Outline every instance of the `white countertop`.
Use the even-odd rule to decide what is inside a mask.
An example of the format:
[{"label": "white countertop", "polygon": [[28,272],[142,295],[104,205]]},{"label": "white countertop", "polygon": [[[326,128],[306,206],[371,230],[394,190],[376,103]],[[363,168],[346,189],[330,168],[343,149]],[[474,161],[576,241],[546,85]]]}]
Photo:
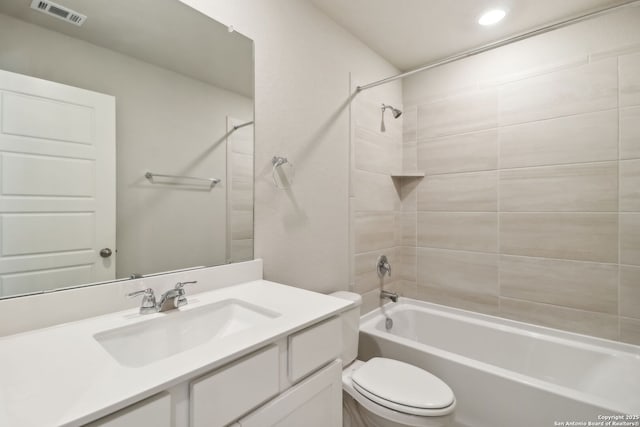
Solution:
[{"label": "white countertop", "polygon": [[[133,368],[121,366],[93,337],[95,333],[159,317],[175,315],[175,311],[140,316],[137,309],[124,311],[0,338],[0,426],[16,427],[79,426],[113,412],[195,376],[203,374],[281,337],[345,310],[351,302],[300,289],[262,280],[258,280],[203,293],[188,295],[189,304],[178,310],[185,311],[227,299],[238,299],[277,312],[280,316],[260,325],[141,367]],[[74,308],[61,306],[62,311]]]}]

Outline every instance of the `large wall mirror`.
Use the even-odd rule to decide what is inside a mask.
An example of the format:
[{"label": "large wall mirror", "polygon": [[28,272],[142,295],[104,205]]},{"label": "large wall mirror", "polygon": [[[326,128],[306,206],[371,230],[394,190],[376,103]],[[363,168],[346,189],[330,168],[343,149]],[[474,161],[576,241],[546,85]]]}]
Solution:
[{"label": "large wall mirror", "polygon": [[253,41],[176,0],[118,0],[98,1],[76,0],[1,0],[0,5],[0,299],[165,272],[253,259],[253,105],[254,74]]}]

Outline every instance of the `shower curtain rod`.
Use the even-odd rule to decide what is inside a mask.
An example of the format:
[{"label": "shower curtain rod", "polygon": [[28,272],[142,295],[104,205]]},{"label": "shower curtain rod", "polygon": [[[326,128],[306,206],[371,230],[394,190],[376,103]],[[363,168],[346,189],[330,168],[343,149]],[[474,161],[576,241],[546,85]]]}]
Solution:
[{"label": "shower curtain rod", "polygon": [[503,39],[487,44],[477,48],[462,52],[428,64],[413,70],[373,82],[356,88],[356,92],[358,92],[410,76],[414,74],[434,68],[483,53],[496,48],[505,46],[512,43],[520,41],[577,23],[619,10],[631,6],[637,6],[640,0],[631,0],[614,6],[610,6],[584,14],[543,26]]}]

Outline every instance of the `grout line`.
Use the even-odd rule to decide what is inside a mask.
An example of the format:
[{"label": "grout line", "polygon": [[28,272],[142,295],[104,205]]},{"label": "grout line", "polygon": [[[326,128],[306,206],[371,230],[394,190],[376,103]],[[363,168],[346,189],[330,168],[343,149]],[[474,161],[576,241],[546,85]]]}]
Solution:
[{"label": "grout line", "polygon": [[[457,211],[435,210],[418,210],[417,214],[459,214],[463,215],[468,214],[468,215],[477,214],[492,214],[496,213],[513,215],[526,214],[539,214],[543,215],[548,214],[570,214],[577,215],[575,214],[594,215],[617,215],[619,211],[500,211],[502,212],[494,211]],[[633,214],[638,212],[623,212],[626,213]],[[370,211],[373,212],[380,212],[378,211]],[[363,210],[358,212],[364,212]]]},{"label": "grout line", "polygon": [[[499,169],[499,168],[484,169],[468,171],[459,171],[436,173],[426,173],[424,177],[434,177],[452,175],[456,175],[475,174],[492,172],[497,171],[514,171],[532,169],[550,168],[593,165],[598,165],[608,163],[616,163],[619,159],[610,159],[608,160],[596,160],[579,162],[546,164],[542,165],[523,166],[504,168]],[[628,159],[632,161],[637,159]]]},{"label": "grout line", "polygon": [[621,228],[620,224],[621,220],[620,208],[621,206],[621,184],[621,164],[620,160],[621,156],[621,138],[620,131],[621,127],[620,102],[620,61],[619,56],[616,59],[616,63],[617,105],[618,121],[617,162],[618,167],[617,194],[618,211],[617,220],[618,259],[617,304],[617,339],[620,340],[621,336],[620,303],[621,299],[621,270],[620,266],[621,262],[621,252],[622,248],[621,241]]},{"label": "grout line", "polygon": [[[619,263],[613,262],[586,260],[564,258],[542,257],[544,256],[523,255],[506,253],[502,253],[482,251],[477,251],[466,249],[462,249],[446,248],[430,246],[417,246],[417,251],[423,250],[426,251],[432,251],[455,252],[467,254],[490,255],[498,255],[501,257],[506,257],[536,260],[543,260],[559,262],[585,264],[589,264],[601,266],[617,267]],[[630,267],[640,268],[640,265],[627,265]]]},{"label": "grout line", "polygon": [[[496,203],[496,238],[497,252],[496,256],[497,272],[497,285],[498,289],[497,302],[497,309],[498,315],[502,315],[502,285],[501,274],[502,270],[501,259],[501,240],[500,238],[501,222],[502,215],[500,214],[502,209],[501,202],[501,197],[500,186],[502,171],[501,153],[502,145],[502,133],[499,129],[497,132],[496,157],[496,165],[497,169],[496,178],[496,194],[497,198]],[[502,96],[502,85],[497,90],[498,94],[497,99],[497,122],[500,123],[502,118],[501,113],[500,103]]]},{"label": "grout line", "polygon": [[444,139],[470,135],[492,131],[499,131],[502,129],[507,129],[519,126],[542,123],[551,121],[590,115],[594,115],[618,110],[617,105],[616,107],[582,112],[532,120],[506,124],[496,123],[496,126],[483,127],[476,129],[463,132],[452,133],[420,138],[417,137],[418,144],[423,143],[429,143],[434,140]]},{"label": "grout line", "polygon": [[616,314],[608,312],[594,310],[590,310],[582,308],[578,308],[564,305],[557,304],[524,299],[512,297],[502,297],[501,298],[509,300],[519,301],[527,303],[551,307],[564,309],[578,312],[595,314],[609,316],[617,318]]}]

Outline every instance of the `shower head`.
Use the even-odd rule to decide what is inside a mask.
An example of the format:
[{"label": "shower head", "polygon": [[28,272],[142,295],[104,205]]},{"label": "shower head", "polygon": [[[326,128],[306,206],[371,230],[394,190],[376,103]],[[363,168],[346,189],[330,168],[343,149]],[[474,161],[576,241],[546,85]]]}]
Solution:
[{"label": "shower head", "polygon": [[386,128],[384,122],[384,114],[386,110],[386,109],[390,109],[394,118],[395,119],[396,119],[402,115],[402,111],[390,105],[388,105],[382,104],[382,113],[381,128],[381,132],[385,132]]},{"label": "shower head", "polygon": [[382,104],[382,108],[387,109],[387,108],[391,110],[391,114],[393,114],[393,118],[396,119],[402,115],[402,111],[398,110],[398,109],[393,107],[390,105],[386,105]]}]

